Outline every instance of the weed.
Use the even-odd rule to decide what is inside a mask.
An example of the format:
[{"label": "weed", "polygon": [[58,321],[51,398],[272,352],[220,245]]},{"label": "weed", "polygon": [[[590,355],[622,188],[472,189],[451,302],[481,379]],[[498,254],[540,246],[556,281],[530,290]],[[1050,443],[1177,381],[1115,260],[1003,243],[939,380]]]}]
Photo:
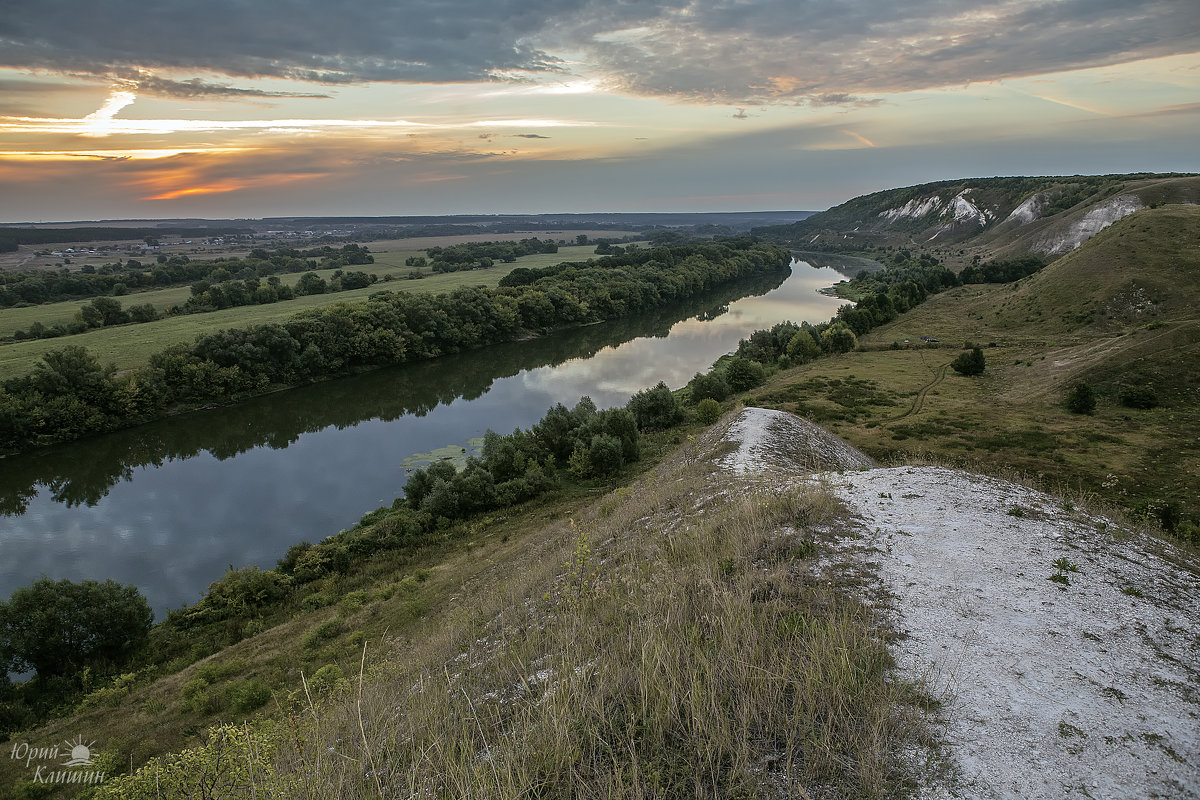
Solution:
[{"label": "weed", "polygon": [[1127,699],[1127,695],[1122,691],[1116,687],[1110,686],[1101,690],[1100,694],[1116,699],[1118,702],[1123,703]]},{"label": "weed", "polygon": [[1060,722],[1058,726],[1059,735],[1065,738],[1073,737],[1086,738],[1086,733],[1081,729],[1067,722]]},{"label": "weed", "polygon": [[1122,589],[1122,593],[1126,595],[1141,598],[1144,596],[1142,591],[1138,588],[1133,586],[1127,586]]},{"label": "weed", "polygon": [[1057,572],[1047,579],[1061,584],[1065,586],[1070,584],[1069,573],[1074,572],[1079,572],[1078,566],[1064,557],[1060,557],[1053,562],[1052,566]]}]

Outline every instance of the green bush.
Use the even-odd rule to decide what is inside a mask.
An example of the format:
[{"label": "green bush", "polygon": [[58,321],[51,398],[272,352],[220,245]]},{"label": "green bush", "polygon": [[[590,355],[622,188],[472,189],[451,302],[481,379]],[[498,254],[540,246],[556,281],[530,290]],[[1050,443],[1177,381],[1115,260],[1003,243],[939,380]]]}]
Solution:
[{"label": "green bush", "polygon": [[683,419],[683,411],[676,397],[663,381],[652,388],[639,391],[629,401],[626,408],[633,413],[640,429],[666,429],[676,425]]},{"label": "green bush", "polygon": [[796,333],[788,343],[786,347],[786,354],[793,364],[803,364],[821,355],[821,348],[817,341],[810,332],[811,328],[805,327]]},{"label": "green bush", "polygon": [[227,690],[229,701],[233,710],[239,713],[249,713],[259,708],[271,699],[271,692],[264,684],[255,680],[243,680],[230,684]]},{"label": "green bush", "polygon": [[1141,386],[1124,386],[1120,389],[1119,398],[1122,405],[1129,408],[1142,409],[1151,409],[1159,406],[1159,400],[1157,394],[1151,386]]},{"label": "green bush", "polygon": [[835,322],[821,334],[821,345],[823,350],[832,353],[843,353],[852,351],[857,348],[857,338],[853,330],[848,327],[845,323],[839,320]]},{"label": "green bush", "polygon": [[593,436],[588,450],[588,460],[592,474],[599,477],[608,476],[613,474],[620,470],[624,463],[623,449],[621,440],[609,434],[599,434]]},{"label": "green bush", "polygon": [[973,347],[971,350],[961,353],[951,364],[952,369],[965,376],[973,376],[981,374],[985,371],[985,359],[982,350],[978,347]]},{"label": "green bush", "polygon": [[368,598],[367,592],[363,590],[358,590],[346,594],[339,603],[339,608],[346,613],[351,613],[361,608],[366,605]]},{"label": "green bush", "polygon": [[1093,414],[1096,407],[1096,394],[1089,384],[1081,381],[1072,385],[1066,396],[1065,403],[1067,409],[1073,413],[1080,414]]},{"label": "green bush", "polygon": [[324,642],[337,636],[342,631],[342,624],[338,619],[329,620],[315,628],[310,630],[304,634],[301,640],[302,646],[306,649],[312,649],[317,647]]},{"label": "green bush", "polygon": [[705,398],[696,406],[697,417],[700,422],[705,425],[710,425],[716,421],[721,416],[722,410],[721,404],[711,398]]}]

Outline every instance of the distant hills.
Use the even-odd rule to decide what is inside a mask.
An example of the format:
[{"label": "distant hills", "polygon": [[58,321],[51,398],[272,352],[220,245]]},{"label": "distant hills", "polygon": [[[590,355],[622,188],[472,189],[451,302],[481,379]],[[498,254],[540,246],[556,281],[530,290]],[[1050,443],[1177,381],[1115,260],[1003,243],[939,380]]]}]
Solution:
[{"label": "distant hills", "polygon": [[878,247],[912,247],[986,259],[1031,254],[1053,259],[1070,252],[1112,223],[1140,209],[1180,203],[1200,204],[1200,176],[1193,174],[1142,174],[1126,175],[978,178],[936,182],[877,192],[857,197],[833,208],[788,225],[755,228],[757,234],[807,250],[863,250]]},{"label": "distant hills", "polygon": [[[712,212],[660,212],[630,213],[618,212],[531,214],[398,215],[372,216],[296,216],[222,220],[184,219],[111,220],[44,223],[0,223],[0,235],[12,238],[23,235],[38,243],[57,235],[91,236],[96,239],[112,238],[107,232],[115,231],[126,238],[185,231],[190,235],[217,235],[223,232],[253,233],[275,230],[327,232],[331,230],[345,231],[376,231],[380,229],[454,228],[455,233],[578,229],[649,230],[662,228],[723,229],[734,232],[743,232],[757,226],[778,226],[793,223],[817,212],[783,210],[779,211]],[[70,234],[46,234],[42,230],[60,231],[77,228]],[[69,241],[85,241],[81,237]],[[68,241],[58,237],[53,241]]]}]

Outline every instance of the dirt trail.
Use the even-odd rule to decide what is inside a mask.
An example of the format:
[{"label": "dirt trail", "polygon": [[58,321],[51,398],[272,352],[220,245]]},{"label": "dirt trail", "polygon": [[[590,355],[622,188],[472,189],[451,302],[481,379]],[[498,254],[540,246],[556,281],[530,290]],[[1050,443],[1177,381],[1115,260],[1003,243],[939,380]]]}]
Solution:
[{"label": "dirt trail", "polygon": [[[943,704],[934,715],[943,732],[950,777],[921,791],[925,798],[1089,798],[1144,797],[1200,798],[1200,565],[1164,540],[1120,528],[1112,520],[1079,512],[1060,500],[1006,481],[935,467],[870,469],[849,461],[814,477],[828,483],[858,519],[858,535],[843,540],[830,559],[860,564],[870,576],[863,596],[878,603],[901,637],[892,644],[897,678],[925,684]],[[740,474],[769,476],[774,484],[815,479],[806,468],[812,443],[832,453],[840,440],[814,425],[779,412],[745,408],[730,427],[724,441],[738,445],[723,466]]]},{"label": "dirt trail", "polygon": [[918,413],[922,410],[927,393],[941,383],[945,378],[950,364],[947,362],[936,369],[934,378],[931,382],[920,388],[909,410],[897,416],[883,420],[886,422],[892,422],[897,421]]}]

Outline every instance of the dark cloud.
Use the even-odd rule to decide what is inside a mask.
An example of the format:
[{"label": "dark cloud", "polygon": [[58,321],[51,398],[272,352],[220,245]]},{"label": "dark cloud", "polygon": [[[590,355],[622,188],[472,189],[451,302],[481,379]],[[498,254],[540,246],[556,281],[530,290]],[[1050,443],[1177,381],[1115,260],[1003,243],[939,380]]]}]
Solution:
[{"label": "dark cloud", "polygon": [[757,0],[753,2],[673,2],[656,18],[626,22],[626,33],[613,35],[613,13],[598,14],[593,22],[570,31],[560,24],[555,31],[566,43],[585,50],[628,90],[647,95],[671,95],[705,102],[756,103],[785,101],[827,105],[860,105],[864,95],[963,84],[1127,62],[1136,59],[1200,51],[1200,8],[1194,0],[989,0],[910,0],[900,3],[865,0]]},{"label": "dark cloud", "polygon": [[130,69],[202,71],[243,78],[271,76],[336,84],[369,81],[443,82],[486,79],[507,70],[544,71],[559,69],[558,59],[526,43],[526,36],[539,28],[547,17],[576,10],[587,0],[355,0],[339,3],[314,0],[283,0],[273,3],[247,3],[240,0],[154,0],[8,0],[0,14],[0,66],[109,75]]},{"label": "dark cloud", "polygon": [[535,139],[547,139],[551,138],[551,137],[538,134],[513,134],[514,138]]},{"label": "dark cloud", "polygon": [[263,90],[210,83],[197,79],[177,81],[156,76],[144,74],[132,79],[139,93],[183,98],[216,97],[257,99],[264,98],[330,98],[329,94]]},{"label": "dark cloud", "polygon": [[247,97],[279,95],[163,75],[216,74],[236,79],[271,77],[335,84],[377,81],[426,82],[525,80],[538,73],[599,72],[611,84],[629,92],[743,106],[775,102],[852,105],[872,102],[870,95],[1121,63],[1134,59],[1200,51],[1200,9],[1195,0],[923,0],[620,0],[345,0],[283,0],[271,4],[226,0],[8,0],[0,14],[0,66],[111,77],[150,70],[156,76],[144,85],[165,94]]}]

